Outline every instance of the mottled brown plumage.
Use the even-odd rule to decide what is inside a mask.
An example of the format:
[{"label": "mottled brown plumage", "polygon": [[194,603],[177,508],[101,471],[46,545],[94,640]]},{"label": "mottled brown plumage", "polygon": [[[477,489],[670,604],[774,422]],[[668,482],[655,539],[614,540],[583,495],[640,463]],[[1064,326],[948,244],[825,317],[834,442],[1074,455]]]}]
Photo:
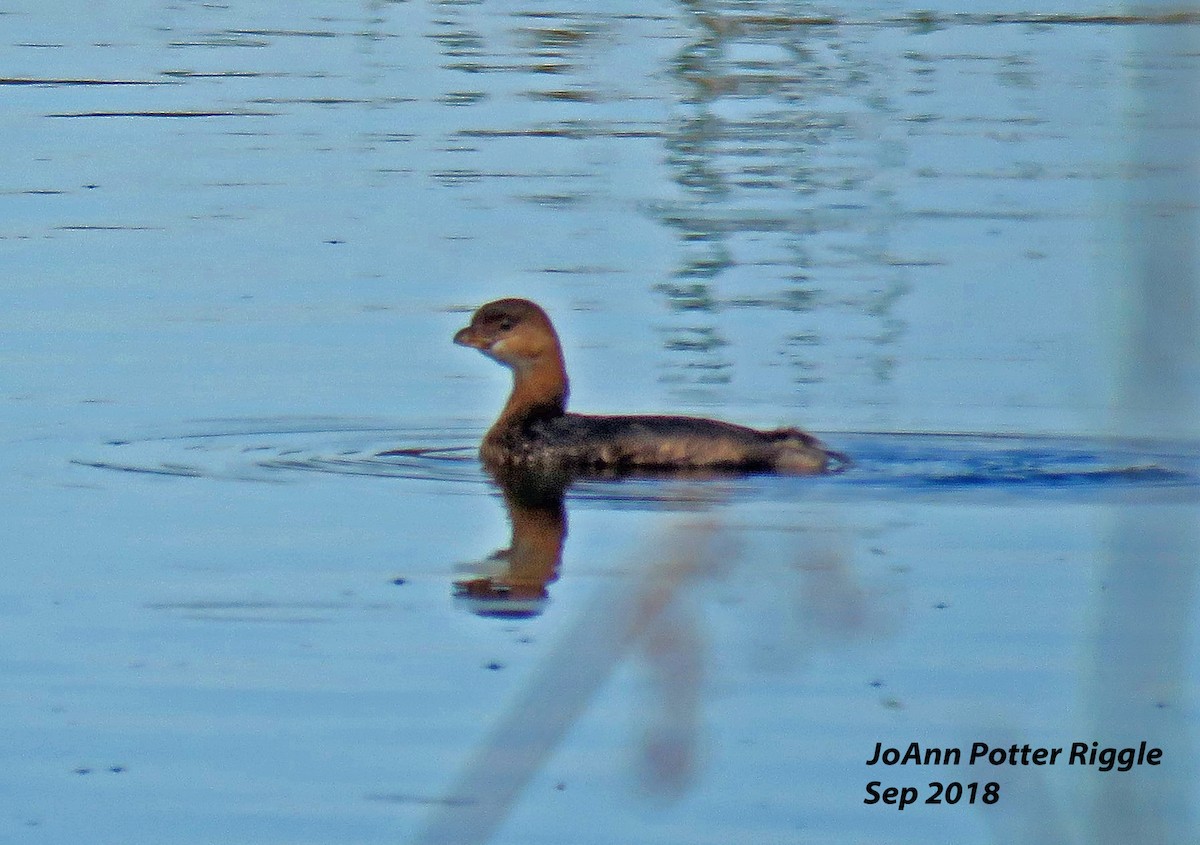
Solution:
[{"label": "mottled brown plumage", "polygon": [[722,421],[681,416],[642,415],[626,416],[595,416],[567,413],[568,381],[560,343],[550,319],[542,309],[530,300],[510,298],[487,303],[475,312],[469,325],[454,335],[455,343],[476,349],[513,370],[513,390],[499,417],[485,435],[480,452],[487,465],[589,472],[658,471],[685,470],[759,471],[801,474],[823,473],[846,464],[846,458],[825,448],[815,437],[795,428],[761,431]]}]

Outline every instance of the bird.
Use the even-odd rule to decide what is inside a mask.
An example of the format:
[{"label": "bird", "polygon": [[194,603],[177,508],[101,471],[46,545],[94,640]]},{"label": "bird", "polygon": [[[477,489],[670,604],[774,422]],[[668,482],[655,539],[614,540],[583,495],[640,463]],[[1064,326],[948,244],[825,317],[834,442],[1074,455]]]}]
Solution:
[{"label": "bird", "polygon": [[669,473],[673,472],[766,473],[809,475],[838,471],[849,464],[849,458],[830,449],[812,435],[795,427],[761,430],[719,420],[677,415],[586,415],[567,411],[569,384],[561,343],[549,315],[538,304],[524,298],[504,298],[482,305],[473,314],[468,325],[454,334],[454,343],[477,350],[512,370],[513,388],[495,423],[487,430],[480,447],[480,457],[485,466],[578,474]]}]

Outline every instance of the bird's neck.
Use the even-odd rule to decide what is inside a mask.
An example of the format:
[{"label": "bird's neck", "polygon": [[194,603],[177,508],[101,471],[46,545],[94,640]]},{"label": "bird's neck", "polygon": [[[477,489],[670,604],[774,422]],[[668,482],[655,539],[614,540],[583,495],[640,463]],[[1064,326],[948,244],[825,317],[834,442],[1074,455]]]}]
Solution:
[{"label": "bird's neck", "polygon": [[513,366],[513,389],[494,427],[498,429],[524,425],[537,419],[560,416],[565,413],[568,394],[568,381],[561,351],[557,350],[533,360]]}]

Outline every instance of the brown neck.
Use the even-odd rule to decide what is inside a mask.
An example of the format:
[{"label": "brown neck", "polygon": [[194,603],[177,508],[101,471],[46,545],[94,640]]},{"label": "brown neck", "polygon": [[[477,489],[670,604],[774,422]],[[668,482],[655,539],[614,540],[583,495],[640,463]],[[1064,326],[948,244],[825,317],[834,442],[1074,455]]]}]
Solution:
[{"label": "brown neck", "polygon": [[535,419],[560,416],[565,412],[568,393],[568,382],[561,351],[555,350],[530,362],[525,362],[513,367],[513,389],[494,427],[498,429],[522,425]]}]

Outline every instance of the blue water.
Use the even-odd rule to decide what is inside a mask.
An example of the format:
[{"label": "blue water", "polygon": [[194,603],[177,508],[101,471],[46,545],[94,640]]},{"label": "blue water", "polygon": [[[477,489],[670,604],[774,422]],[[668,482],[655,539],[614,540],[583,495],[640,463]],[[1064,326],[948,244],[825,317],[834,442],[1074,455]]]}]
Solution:
[{"label": "blue water", "polygon": [[[975,11],[892,2],[812,7],[780,2],[331,2],[297,4],[10,3],[0,11],[0,448],[5,576],[0,585],[0,840],[18,842],[328,843],[333,842],[1188,842],[1196,840],[1196,577],[1200,362],[1191,238],[1197,204],[1197,16],[1116,16],[1069,1]],[[505,397],[507,373],[449,340],[478,303],[509,294],[541,301],[561,329],[577,411],[698,413],[760,426],[803,425],[855,460],[837,476],[590,479],[513,504],[473,460],[474,445]],[[1119,774],[1072,766],[880,770],[864,765],[875,745],[1065,744],[1160,745],[1164,764]],[[866,806],[866,783],[924,786],[937,779],[1000,783],[996,805]]]}]

